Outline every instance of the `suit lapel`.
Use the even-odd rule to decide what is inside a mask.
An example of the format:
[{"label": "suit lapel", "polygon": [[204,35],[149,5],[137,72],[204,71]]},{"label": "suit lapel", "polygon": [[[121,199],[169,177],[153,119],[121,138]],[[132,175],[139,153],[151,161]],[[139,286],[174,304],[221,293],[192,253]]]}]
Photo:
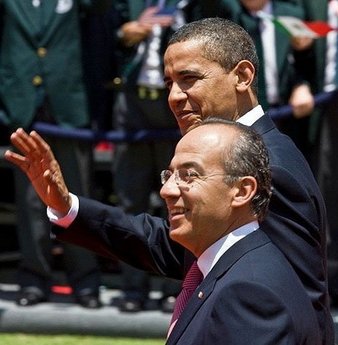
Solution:
[{"label": "suit lapel", "polygon": [[28,1],[11,1],[8,5],[13,13],[13,16],[15,16],[16,20],[20,25],[24,31],[28,33],[28,36],[34,43],[36,46],[37,38],[40,32],[40,28],[39,21],[40,17],[39,10],[33,7],[32,2]]},{"label": "suit lapel", "polygon": [[205,303],[210,295],[213,291],[216,283],[240,258],[248,252],[271,241],[264,232],[260,230],[257,230],[236,243],[222,256],[213,268],[202,282],[200,286],[197,288],[172,331],[167,341],[166,345],[172,345],[177,344],[182,334],[185,330],[203,304]]},{"label": "suit lapel", "polygon": [[[23,28],[27,32],[34,43],[35,47],[45,43],[40,41],[40,36],[44,38],[44,40],[48,40],[50,36],[54,33],[56,21],[58,21],[58,16],[55,15],[56,8],[59,0],[41,0],[40,6],[35,9],[30,1],[17,1],[12,4],[14,12]],[[75,0],[66,0],[74,3],[75,3]]]},{"label": "suit lapel", "polygon": [[59,23],[62,19],[65,14],[70,11],[74,11],[73,7],[78,5],[76,0],[44,0],[43,6],[42,25],[44,32],[44,42],[40,42],[45,45],[45,41],[48,41],[52,35],[55,35],[55,30],[59,27]]}]

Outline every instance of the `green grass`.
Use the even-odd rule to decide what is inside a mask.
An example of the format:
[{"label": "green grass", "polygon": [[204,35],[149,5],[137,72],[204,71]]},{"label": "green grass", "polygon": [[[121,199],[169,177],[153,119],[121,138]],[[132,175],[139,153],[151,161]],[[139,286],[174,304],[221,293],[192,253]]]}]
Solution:
[{"label": "green grass", "polygon": [[0,345],[165,345],[165,339],[142,339],[120,338],[109,337],[89,336],[56,335],[47,335],[15,334],[0,333]]}]

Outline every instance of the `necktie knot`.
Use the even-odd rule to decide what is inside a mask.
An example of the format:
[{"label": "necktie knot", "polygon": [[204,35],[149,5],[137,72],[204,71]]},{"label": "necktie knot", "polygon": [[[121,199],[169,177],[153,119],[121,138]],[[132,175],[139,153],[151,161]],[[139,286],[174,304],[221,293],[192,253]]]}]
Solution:
[{"label": "necktie knot", "polygon": [[194,291],[201,282],[203,280],[203,276],[201,271],[199,269],[196,261],[195,260],[187,273],[182,285],[183,290],[184,289],[188,289]]}]

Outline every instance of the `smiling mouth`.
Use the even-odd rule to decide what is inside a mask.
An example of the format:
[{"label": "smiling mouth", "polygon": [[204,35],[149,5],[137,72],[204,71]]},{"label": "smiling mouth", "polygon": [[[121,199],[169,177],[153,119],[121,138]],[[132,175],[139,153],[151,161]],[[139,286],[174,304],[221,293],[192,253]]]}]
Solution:
[{"label": "smiling mouth", "polygon": [[169,213],[170,217],[173,217],[179,215],[184,215],[187,211],[187,209],[182,207],[178,207],[174,208],[170,210],[169,209]]},{"label": "smiling mouth", "polygon": [[185,217],[187,212],[190,211],[186,208],[182,207],[175,207],[168,210],[169,217],[169,220],[170,222],[178,219],[182,217]]}]

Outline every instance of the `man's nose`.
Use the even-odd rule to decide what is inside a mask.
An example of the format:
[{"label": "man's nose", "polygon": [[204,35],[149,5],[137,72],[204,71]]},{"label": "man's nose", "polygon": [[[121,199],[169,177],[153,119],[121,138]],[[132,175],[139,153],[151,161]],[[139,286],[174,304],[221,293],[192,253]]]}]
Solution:
[{"label": "man's nose", "polygon": [[175,197],[180,195],[180,189],[178,185],[175,180],[175,176],[176,175],[172,174],[169,179],[165,182],[160,191],[160,196],[165,200],[166,198]]},{"label": "man's nose", "polygon": [[168,98],[169,104],[178,102],[181,100],[186,98],[186,94],[178,84],[174,83],[171,88],[169,94]]}]

